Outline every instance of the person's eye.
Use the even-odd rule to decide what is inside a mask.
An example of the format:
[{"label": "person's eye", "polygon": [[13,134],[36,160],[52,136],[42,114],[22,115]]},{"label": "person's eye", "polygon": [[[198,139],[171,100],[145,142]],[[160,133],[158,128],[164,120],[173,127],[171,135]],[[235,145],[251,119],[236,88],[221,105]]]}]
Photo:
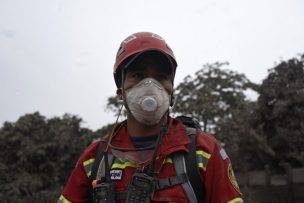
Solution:
[{"label": "person's eye", "polygon": [[139,72],[135,72],[131,74],[131,77],[135,79],[139,79],[143,77],[143,76],[144,75]]}]

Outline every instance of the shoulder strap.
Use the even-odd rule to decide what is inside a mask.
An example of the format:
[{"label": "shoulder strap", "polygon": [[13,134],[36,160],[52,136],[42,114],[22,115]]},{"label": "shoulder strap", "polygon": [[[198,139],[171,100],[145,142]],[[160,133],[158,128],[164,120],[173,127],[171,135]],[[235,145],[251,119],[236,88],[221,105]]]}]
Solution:
[{"label": "shoulder strap", "polygon": [[[189,174],[186,168],[186,166],[183,152],[175,152],[173,156],[173,161],[177,176],[179,176],[185,173],[189,176]],[[194,192],[194,190],[191,183],[189,179],[187,179],[187,181],[181,184],[185,192],[190,203],[198,203],[198,201]]]},{"label": "shoulder strap", "polygon": [[[89,178],[89,202],[93,203],[93,191],[92,182],[97,179],[99,180],[105,177],[105,173],[104,156],[104,152],[103,147],[104,149],[104,144],[101,140],[100,142],[97,153],[96,154],[95,160],[91,170],[91,174]],[[112,153],[107,153],[108,157],[108,161],[111,166],[114,160],[114,157]]]},{"label": "shoulder strap", "polygon": [[203,177],[199,171],[196,153],[196,140],[197,132],[202,131],[199,122],[195,119],[191,117],[185,116],[179,116],[175,118],[180,121],[184,124],[186,131],[187,134],[191,140],[191,142],[189,145],[189,151],[185,156],[185,162],[187,175],[195,194],[196,198],[199,203],[204,202],[205,192]]},{"label": "shoulder strap", "polygon": [[101,161],[103,157],[103,151],[104,145],[102,141],[98,141],[100,142],[97,153],[96,154],[94,163],[91,170],[91,175],[89,177],[89,201],[87,202],[93,203],[93,190],[92,183],[96,178],[98,169]]},{"label": "shoulder strap", "polygon": [[104,144],[101,140],[100,142],[97,153],[96,154],[95,160],[91,171],[90,180],[92,181],[96,178],[98,169],[101,161],[103,157],[104,153],[103,148],[104,148]]},{"label": "shoulder strap", "polygon": [[198,202],[204,202],[205,192],[203,177],[200,172],[198,168],[198,165],[196,153],[196,128],[194,133],[189,130],[190,129],[192,128],[186,128],[187,132],[188,135],[191,140],[191,142],[189,145],[189,151],[185,156],[185,161],[187,173],[188,177],[193,189]]}]

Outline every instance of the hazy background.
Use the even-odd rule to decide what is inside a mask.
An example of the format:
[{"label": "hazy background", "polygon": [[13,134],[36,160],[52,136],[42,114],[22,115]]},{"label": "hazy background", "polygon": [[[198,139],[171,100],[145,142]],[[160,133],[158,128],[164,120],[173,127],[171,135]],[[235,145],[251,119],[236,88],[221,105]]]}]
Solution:
[{"label": "hazy background", "polygon": [[95,129],[115,120],[112,113],[105,111],[106,99],[115,94],[116,89],[112,74],[115,55],[121,41],[132,33],[140,31],[152,31],[164,37],[174,51],[177,58],[178,67],[175,85],[180,83],[186,75],[193,74],[205,64],[220,61],[230,61],[230,68],[244,74],[254,82],[260,83],[267,74],[267,69],[271,68],[282,59],[286,60],[302,52],[304,47],[304,0],[253,0],[249,1],[241,0],[182,0],[113,0],[109,1],[95,0],[90,1],[78,0],[0,0],[0,125],[5,121],[14,121],[23,114],[39,111],[46,116],[60,116],[66,113],[76,114],[85,120],[84,126]]}]

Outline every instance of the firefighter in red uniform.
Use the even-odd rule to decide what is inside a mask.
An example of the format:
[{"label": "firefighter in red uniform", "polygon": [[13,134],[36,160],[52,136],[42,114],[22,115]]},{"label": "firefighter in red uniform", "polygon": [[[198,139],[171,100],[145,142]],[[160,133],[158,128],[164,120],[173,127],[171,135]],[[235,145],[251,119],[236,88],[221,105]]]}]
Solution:
[{"label": "firefighter in red uniform", "polygon": [[[145,32],[132,34],[122,42],[118,51],[114,68],[114,76],[117,87],[117,95],[122,100],[127,112],[127,120],[117,125],[112,131],[105,142],[95,142],[84,151],[71,174],[58,203],[110,202],[191,202],[220,203],[242,203],[241,193],[234,176],[229,158],[219,143],[210,135],[203,132],[196,132],[196,154],[197,166],[202,182],[201,186],[204,199],[199,201],[193,191],[185,171],[180,173],[185,168],[180,158],[175,158],[176,151],[188,153],[190,140],[185,125],[180,121],[169,117],[169,109],[173,102],[173,82],[177,65],[174,54],[163,38],[153,33]],[[98,159],[98,149],[103,145],[103,153],[99,154],[98,173],[95,181],[90,180],[94,164]]]}]

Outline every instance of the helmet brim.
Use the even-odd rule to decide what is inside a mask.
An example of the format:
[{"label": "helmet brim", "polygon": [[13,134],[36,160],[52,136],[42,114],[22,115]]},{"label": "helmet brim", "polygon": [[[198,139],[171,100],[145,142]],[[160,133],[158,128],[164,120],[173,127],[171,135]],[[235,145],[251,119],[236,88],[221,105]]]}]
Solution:
[{"label": "helmet brim", "polygon": [[[155,53],[160,55],[164,57],[164,59],[166,59],[169,65],[168,66],[170,73],[172,77],[172,83],[173,83],[175,75],[175,73],[177,65],[175,59],[174,59],[166,53],[159,49],[152,48],[150,49],[146,49],[142,51],[132,55],[127,58],[124,63],[121,64],[122,67],[118,68],[119,72],[126,72],[128,68],[130,68],[134,62],[140,58],[142,56],[151,53],[155,54]],[[113,74],[116,76],[115,79],[116,85],[119,87],[121,87],[123,79],[123,76],[117,72],[117,73]]]}]

